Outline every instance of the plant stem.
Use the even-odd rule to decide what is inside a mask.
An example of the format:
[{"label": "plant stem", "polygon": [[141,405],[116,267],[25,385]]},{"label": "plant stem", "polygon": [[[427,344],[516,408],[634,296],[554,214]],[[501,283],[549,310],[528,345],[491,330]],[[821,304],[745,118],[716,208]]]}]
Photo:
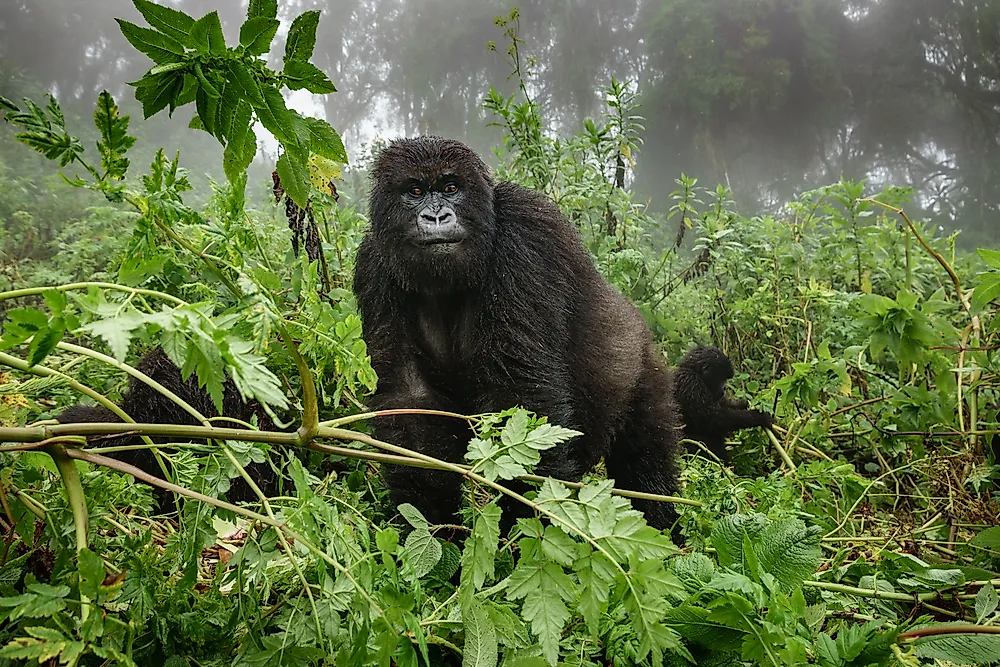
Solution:
[{"label": "plant stem", "polygon": [[[60,443],[51,443],[45,449],[46,453],[52,458],[59,472],[66,491],[69,504],[73,515],[75,531],[76,547],[78,556],[88,545],[88,513],[82,485],[75,462],[70,457],[65,446]],[[87,623],[90,607],[90,600],[81,592],[80,596],[81,608],[81,623]]]},{"label": "plant stem", "polygon": [[0,293],[0,301],[10,299],[41,294],[49,290],[53,290],[61,292],[88,289],[92,287],[115,290],[133,294],[138,294],[155,297],[181,306],[188,305],[185,301],[165,293],[147,289],[133,288],[112,283],[100,282],[80,282],[61,285],[36,287],[9,291]]}]

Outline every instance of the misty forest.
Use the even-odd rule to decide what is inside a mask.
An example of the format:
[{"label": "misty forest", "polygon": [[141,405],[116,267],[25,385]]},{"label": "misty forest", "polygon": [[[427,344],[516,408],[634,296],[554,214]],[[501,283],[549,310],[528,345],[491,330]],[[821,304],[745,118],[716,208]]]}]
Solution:
[{"label": "misty forest", "polygon": [[[934,666],[1000,664],[1000,52],[1000,0],[1,0],[0,18],[0,666],[337,667]],[[391,143],[424,134],[458,140],[482,158],[456,157],[454,142]],[[440,178],[426,146],[447,146]]]}]

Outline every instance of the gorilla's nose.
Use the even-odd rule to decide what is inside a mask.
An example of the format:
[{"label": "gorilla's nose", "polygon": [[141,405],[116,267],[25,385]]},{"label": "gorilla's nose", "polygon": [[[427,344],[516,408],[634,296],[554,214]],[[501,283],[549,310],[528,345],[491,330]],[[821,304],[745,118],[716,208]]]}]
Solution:
[{"label": "gorilla's nose", "polygon": [[445,224],[451,222],[454,216],[452,210],[449,208],[445,208],[435,212],[430,212],[426,211],[421,213],[422,220],[434,224]]}]

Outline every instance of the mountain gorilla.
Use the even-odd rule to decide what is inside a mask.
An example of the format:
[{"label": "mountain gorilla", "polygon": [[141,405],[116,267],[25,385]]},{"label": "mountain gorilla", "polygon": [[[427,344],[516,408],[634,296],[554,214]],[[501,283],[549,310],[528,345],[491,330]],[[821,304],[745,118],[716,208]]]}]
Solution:
[{"label": "mountain gorilla", "polygon": [[[537,473],[577,481],[604,456],[608,474],[622,488],[658,494],[677,492],[677,415],[668,368],[638,310],[598,273],[575,228],[545,196],[507,182],[494,184],[486,164],[463,143],[434,136],[396,140],[379,155],[373,167],[368,230],[358,252],[354,285],[372,364],[380,378],[372,409],[424,408],[471,414],[500,411],[518,405],[585,434],[543,453]],[[376,437],[452,462],[461,462],[472,433],[461,420],[433,416],[407,415],[381,418],[375,421]],[[400,466],[385,467],[393,503],[411,502],[433,523],[453,523],[460,504],[460,475]],[[633,500],[651,525],[664,530],[677,517],[670,503]],[[505,527],[524,509],[505,504]]]},{"label": "mountain gorilla", "polygon": [[[130,375],[128,390],[123,394],[120,408],[137,423],[201,425],[199,421],[175,403],[148,385]],[[200,388],[194,374],[183,382],[180,370],[161,349],[157,348],[145,354],[135,368],[165,387],[190,405],[207,418],[220,416],[214,403],[206,391]],[[232,380],[224,384],[223,412],[225,416],[249,422],[256,414],[260,430],[272,430],[275,425],[257,401],[244,402]],[[122,423],[121,419],[106,407],[77,405],[67,408],[54,418],[61,423],[99,422],[106,423]],[[134,466],[151,475],[162,478],[163,473],[153,453],[148,448],[110,452],[109,456]],[[277,475],[267,462],[253,463],[246,466],[247,472],[266,495],[274,495],[277,488]],[[87,442],[92,445],[99,443],[110,447],[143,445],[140,435],[130,433],[90,437]],[[228,500],[235,502],[257,501],[256,495],[242,477],[231,479]],[[155,487],[154,495],[158,512],[171,512],[174,507],[171,492]],[[239,424],[218,420],[213,423],[221,427],[242,428]],[[164,437],[151,437],[153,443],[162,444],[177,440]]]},{"label": "mountain gorilla", "polygon": [[748,401],[726,397],[726,385],[735,373],[731,362],[717,347],[699,346],[688,352],[680,361],[674,373],[674,395],[681,412],[684,425],[683,438],[702,442],[724,462],[729,460],[724,439],[738,430],[757,426],[770,428],[773,418],[764,412],[748,409]]}]

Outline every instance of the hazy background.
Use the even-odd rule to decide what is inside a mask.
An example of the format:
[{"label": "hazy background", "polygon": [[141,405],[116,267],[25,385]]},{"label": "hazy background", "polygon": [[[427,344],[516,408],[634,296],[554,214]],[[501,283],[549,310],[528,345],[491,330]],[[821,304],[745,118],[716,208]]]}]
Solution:
[{"label": "hazy background", "polygon": [[[1000,216],[1000,86],[1000,0],[530,0],[519,2],[524,53],[535,58],[534,91],[556,133],[573,130],[597,110],[599,89],[611,76],[636,82],[642,95],[646,129],[635,185],[656,211],[670,206],[667,196],[681,170],[708,185],[728,183],[743,213],[765,211],[803,191],[844,177],[917,188],[922,214],[949,231],[961,228],[964,245],[997,243]],[[353,159],[372,138],[430,132],[459,137],[486,154],[500,138],[480,104],[491,83],[503,89],[509,69],[486,45],[503,39],[492,17],[510,11],[514,2],[494,0],[281,0],[281,18],[309,9],[322,9],[315,62],[326,70],[340,92],[322,98],[293,97],[292,105],[310,114],[325,116],[342,133]],[[142,123],[126,82],[137,80],[151,63],[126,43],[113,17],[144,23],[129,0],[0,0],[0,94],[16,99],[52,90],[66,107],[89,119],[96,92],[107,87],[136,117],[133,123],[147,152],[159,146],[181,150],[182,162],[194,172],[220,175],[221,151],[206,135],[185,129],[194,109]],[[196,17],[218,9],[229,39],[235,41],[246,5],[238,0],[183,0],[172,3]],[[273,142],[270,155],[259,159],[259,176],[273,165]]]}]

